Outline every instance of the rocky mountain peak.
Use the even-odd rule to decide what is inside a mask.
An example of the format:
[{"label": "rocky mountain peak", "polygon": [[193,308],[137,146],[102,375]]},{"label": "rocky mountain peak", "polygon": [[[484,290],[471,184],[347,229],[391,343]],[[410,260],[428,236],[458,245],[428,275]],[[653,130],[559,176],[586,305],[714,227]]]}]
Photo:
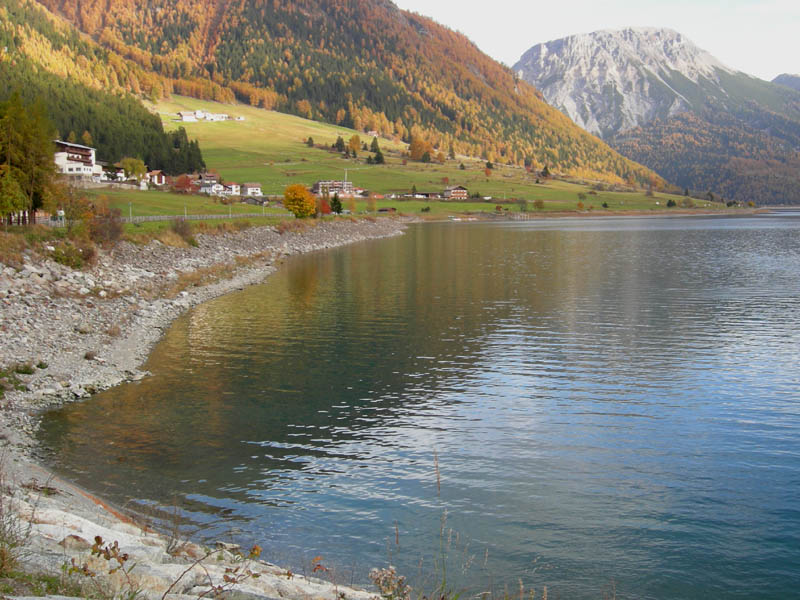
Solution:
[{"label": "rocky mountain peak", "polygon": [[702,88],[718,86],[720,73],[734,74],[733,71],[678,32],[669,29],[631,27],[620,30],[606,30],[572,36],[536,45],[526,52],[514,67],[520,76],[540,89],[547,101],[563,111],[582,127],[595,134],[609,137],[660,117],[666,117],[694,108],[703,101]]}]

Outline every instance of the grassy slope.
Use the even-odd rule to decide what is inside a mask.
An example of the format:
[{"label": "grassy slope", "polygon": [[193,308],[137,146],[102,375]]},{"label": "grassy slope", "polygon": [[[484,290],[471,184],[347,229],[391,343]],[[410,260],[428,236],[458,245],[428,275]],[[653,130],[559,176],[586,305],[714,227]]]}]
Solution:
[{"label": "grassy slope", "polygon": [[184,214],[184,207],[187,214],[213,214],[226,215],[230,214],[234,216],[244,214],[285,214],[285,210],[270,208],[262,209],[261,207],[238,203],[225,205],[206,196],[192,195],[180,195],[169,192],[153,191],[142,192],[137,190],[111,190],[101,189],[92,191],[93,195],[106,197],[112,207],[120,208],[123,216],[154,216]]},{"label": "grassy slope", "polygon": [[[494,198],[493,202],[472,202],[462,203],[388,200],[379,202],[379,206],[395,206],[402,212],[417,212],[424,206],[431,205],[431,212],[493,211],[497,200],[519,198],[531,201],[543,199],[547,210],[576,210],[579,192],[589,193],[588,187],[561,181],[549,181],[545,184],[535,184],[535,178],[522,169],[497,165],[489,178],[484,175],[484,163],[460,157],[443,165],[414,163],[402,164],[401,152],[406,148],[402,143],[385,139],[379,140],[388,163],[382,167],[364,164],[365,153],[356,161],[317,147],[309,149],[304,142],[310,135],[318,146],[329,147],[340,134],[346,141],[355,131],[280,113],[239,105],[224,105],[174,95],[172,100],[155,105],[167,129],[185,126],[190,137],[199,139],[207,164],[229,181],[261,183],[265,194],[281,195],[286,186],[293,183],[311,184],[320,179],[342,179],[347,168],[349,179],[359,186],[380,194],[409,191],[415,184],[419,191],[443,191],[443,178],[448,178],[451,185],[463,185],[473,192]],[[607,201],[611,210],[656,210],[664,207],[669,196],[660,194],[650,199],[642,193],[600,192],[583,200],[585,206],[598,209]],[[197,109],[245,117],[245,121],[177,123],[174,116],[178,111]],[[458,169],[461,162],[467,167],[464,171]],[[371,142],[362,134],[362,141]]]}]

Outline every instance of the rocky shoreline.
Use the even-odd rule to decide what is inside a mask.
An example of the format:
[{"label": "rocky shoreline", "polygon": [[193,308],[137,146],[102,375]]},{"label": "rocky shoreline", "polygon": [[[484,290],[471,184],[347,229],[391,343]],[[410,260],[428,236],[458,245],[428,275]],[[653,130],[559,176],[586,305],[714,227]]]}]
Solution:
[{"label": "rocky shoreline", "polygon": [[[46,258],[48,251],[23,253],[22,264],[12,267],[0,264],[0,367],[27,366],[17,376],[20,389],[6,391],[0,410],[0,439],[3,445],[2,474],[5,483],[4,502],[32,528],[30,566],[56,572],[67,560],[87,558],[96,534],[106,542],[119,541],[120,548],[138,562],[134,573],[145,597],[161,597],[167,586],[203,552],[198,546],[186,543],[184,555],[167,552],[170,540],[133,524],[106,504],[47,472],[35,461],[37,416],[42,410],[86,397],[95,392],[149,375],[140,368],[170,323],[188,309],[216,297],[263,281],[285,257],[372,239],[401,235],[409,220],[386,218],[374,220],[318,222],[300,232],[279,233],[274,227],[257,227],[234,233],[196,236],[196,247],[173,247],[152,240],[147,246],[123,242],[107,253],[101,251],[95,264],[84,271],[73,270]],[[236,584],[236,598],[366,598],[373,594],[295,575],[273,565],[252,561],[262,575]],[[208,560],[195,566],[170,593],[169,598],[198,597],[214,581],[225,582],[225,568],[241,567],[243,559],[228,547],[214,553],[211,573]],[[118,572],[104,579],[121,590],[127,585]],[[43,481],[52,494],[41,494]]]}]

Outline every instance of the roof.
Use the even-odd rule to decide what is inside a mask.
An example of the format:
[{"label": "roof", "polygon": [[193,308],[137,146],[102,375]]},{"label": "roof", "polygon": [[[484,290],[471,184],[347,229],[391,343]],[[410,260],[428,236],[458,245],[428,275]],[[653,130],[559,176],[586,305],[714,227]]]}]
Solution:
[{"label": "roof", "polygon": [[451,186],[446,188],[446,191],[463,190],[467,191],[467,188],[463,186],[459,185],[457,186]]},{"label": "roof", "polygon": [[61,140],[54,140],[54,143],[81,149],[88,150],[95,150],[95,148],[82,145]]},{"label": "roof", "polygon": [[261,187],[262,184],[259,183],[250,182],[242,184],[245,187]]}]

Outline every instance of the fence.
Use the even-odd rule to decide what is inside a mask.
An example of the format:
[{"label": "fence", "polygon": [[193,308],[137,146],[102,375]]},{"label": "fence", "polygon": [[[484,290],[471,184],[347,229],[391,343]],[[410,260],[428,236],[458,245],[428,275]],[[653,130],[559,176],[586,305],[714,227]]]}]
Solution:
[{"label": "fence", "polygon": [[[165,215],[121,217],[121,223],[131,223],[158,222],[178,220],[201,221],[209,220],[230,219],[260,217],[269,216],[286,218],[290,218],[294,216],[291,212],[279,213],[272,212],[267,214],[261,213],[210,214],[190,215]],[[49,216],[36,215],[35,220],[35,224],[57,227],[65,225],[63,218],[53,218]],[[34,221],[31,217],[30,221]]]},{"label": "fence", "polygon": [[197,221],[224,219],[246,218],[270,216],[281,217],[293,217],[292,213],[276,213],[272,212],[267,214],[261,213],[214,214],[186,215],[168,215],[121,217],[122,223],[136,223],[166,221],[180,220]]}]

